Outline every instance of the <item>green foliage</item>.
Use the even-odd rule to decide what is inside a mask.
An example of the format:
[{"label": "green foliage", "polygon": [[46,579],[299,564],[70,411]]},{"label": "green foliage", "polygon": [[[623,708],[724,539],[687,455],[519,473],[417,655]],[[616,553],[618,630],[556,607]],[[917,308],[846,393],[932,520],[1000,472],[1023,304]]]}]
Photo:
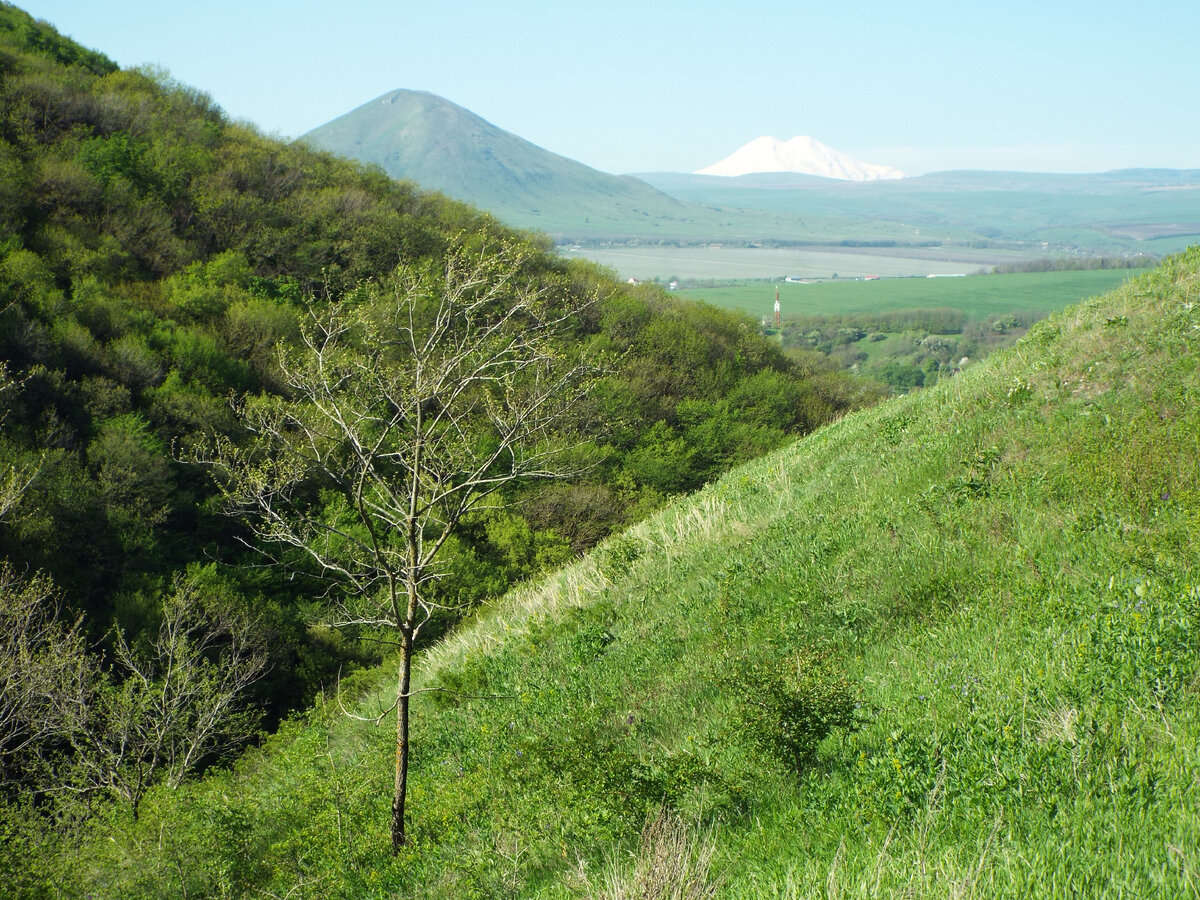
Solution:
[{"label": "green foliage", "polygon": [[695,451],[665,422],[659,421],[652,424],[637,446],[624,456],[624,470],[633,481],[665,494],[678,493],[695,486],[693,471]]},{"label": "green foliage", "polygon": [[1129,702],[1159,706],[1175,701],[1180,693],[1193,685],[1196,676],[1195,663],[1200,647],[1200,588],[1193,587],[1183,596],[1171,596],[1162,583],[1149,580],[1118,586],[1114,577],[1109,586],[1110,598],[1086,621],[1075,652],[1078,668],[1076,679],[1082,701],[1100,702],[1117,707]]},{"label": "green foliage", "polygon": [[860,721],[861,700],[857,689],[838,668],[828,651],[803,648],[792,652],[763,658],[737,657],[731,660],[723,677],[725,689],[734,700],[742,731],[763,749],[798,771],[814,759],[819,745],[835,729],[853,729]]},{"label": "green foliage", "polygon": [[100,422],[96,436],[89,444],[87,454],[90,468],[94,472],[101,499],[107,511],[107,524],[126,553],[150,548],[156,528],[164,524],[170,513],[173,490],[172,479],[164,447],[145,420],[136,414],[130,413]]},{"label": "green foliage", "polygon": [[116,71],[116,64],[99,52],[84,48],[47,27],[20,10],[6,4],[0,22],[0,33],[4,33],[8,43],[15,47],[35,51],[52,59],[62,65],[83,67],[96,74],[103,75]]},{"label": "green foliage", "polygon": [[909,363],[897,362],[885,362],[871,368],[870,373],[872,377],[887,385],[896,393],[906,393],[925,384],[925,371]]}]

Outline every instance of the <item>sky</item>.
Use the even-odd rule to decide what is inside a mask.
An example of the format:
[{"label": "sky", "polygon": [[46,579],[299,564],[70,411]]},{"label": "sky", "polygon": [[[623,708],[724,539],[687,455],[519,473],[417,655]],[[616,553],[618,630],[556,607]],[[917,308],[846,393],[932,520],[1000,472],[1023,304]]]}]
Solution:
[{"label": "sky", "polygon": [[810,136],[864,161],[894,166],[912,174],[951,169],[1095,172],[1131,167],[1200,168],[1200,0],[741,0],[608,0],[602,3],[535,0],[239,0],[18,0],[17,5],[124,66],[154,65],[211,96],[231,116],[279,137],[294,137],[400,87],[431,91],[544,148],[609,173],[691,171],[712,164],[759,136]]}]

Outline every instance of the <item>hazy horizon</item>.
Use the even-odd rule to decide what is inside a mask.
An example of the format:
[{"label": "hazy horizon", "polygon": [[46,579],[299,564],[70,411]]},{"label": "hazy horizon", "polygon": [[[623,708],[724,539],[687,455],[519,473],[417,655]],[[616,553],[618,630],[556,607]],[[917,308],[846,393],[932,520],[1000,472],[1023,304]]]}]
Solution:
[{"label": "hazy horizon", "polygon": [[249,4],[215,0],[197,17],[195,7],[160,5],[151,16],[137,0],[31,0],[17,5],[124,66],[162,65],[179,81],[208,93],[231,116],[283,137],[296,137],[390,90],[429,90],[546,149],[609,173],[688,172],[713,164],[757,137],[809,135],[861,161],[895,167],[911,174],[960,169],[1091,173],[1131,167],[1200,169],[1200,121],[1195,100],[1180,89],[1200,82],[1200,63],[1190,46],[1200,12],[1192,0],[1090,3],[1068,0],[1049,9],[1031,0],[968,6],[925,0],[859,3],[849,10],[816,3],[763,3],[731,9],[723,3],[670,1],[652,6],[617,0],[600,16],[586,8],[527,0],[482,8],[457,0],[438,5],[349,0],[334,14],[314,0]]}]

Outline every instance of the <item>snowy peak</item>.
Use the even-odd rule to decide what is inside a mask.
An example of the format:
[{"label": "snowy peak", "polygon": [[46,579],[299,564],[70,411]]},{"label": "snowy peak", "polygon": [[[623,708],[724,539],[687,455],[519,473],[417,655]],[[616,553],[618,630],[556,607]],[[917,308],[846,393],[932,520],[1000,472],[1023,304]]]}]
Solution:
[{"label": "snowy peak", "polygon": [[792,172],[842,180],[861,181],[904,178],[906,174],[891,167],[860,162],[808,136],[797,136],[785,143],[773,137],[763,136],[752,141],[722,160],[695,173],[705,175],[732,176],[770,172]]}]

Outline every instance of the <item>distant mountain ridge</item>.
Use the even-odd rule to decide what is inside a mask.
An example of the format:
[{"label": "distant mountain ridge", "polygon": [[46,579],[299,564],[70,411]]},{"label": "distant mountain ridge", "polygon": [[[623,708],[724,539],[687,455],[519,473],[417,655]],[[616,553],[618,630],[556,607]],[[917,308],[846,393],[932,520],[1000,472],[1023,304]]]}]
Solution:
[{"label": "distant mountain ridge", "polygon": [[770,136],[762,136],[748,143],[727,157],[694,173],[701,175],[728,176],[781,172],[797,173],[848,181],[892,180],[906,177],[904,172],[888,166],[861,162],[809,136],[797,136],[785,142]]},{"label": "distant mountain ridge", "polygon": [[317,148],[378,165],[392,177],[412,180],[425,189],[435,190],[487,210],[512,225],[560,234],[571,216],[586,217],[594,232],[636,218],[674,222],[695,213],[688,204],[672,198],[634,177],[607,174],[544,149],[495,126],[475,114],[439,96],[424,91],[396,90],[381,96],[303,135],[301,140]]},{"label": "distant mountain ridge", "polygon": [[[878,177],[849,180],[856,166],[866,166],[810,138],[779,142],[767,137],[742,149],[742,167],[777,169],[740,175],[659,173],[613,176],[543,149],[432,93],[397,89],[307,133],[301,140],[318,148],[382,167],[385,172],[484,209],[509,225],[543,232],[561,244],[635,241],[746,244],[764,241],[863,246],[981,245],[996,242],[1036,253],[1057,248],[1086,253],[1175,252],[1193,243],[1200,232],[1196,203],[1200,172],[1142,169],[1090,175],[1002,172],[942,172],[913,177]],[[797,168],[805,158],[818,169],[806,174],[777,168],[786,164]]]}]

